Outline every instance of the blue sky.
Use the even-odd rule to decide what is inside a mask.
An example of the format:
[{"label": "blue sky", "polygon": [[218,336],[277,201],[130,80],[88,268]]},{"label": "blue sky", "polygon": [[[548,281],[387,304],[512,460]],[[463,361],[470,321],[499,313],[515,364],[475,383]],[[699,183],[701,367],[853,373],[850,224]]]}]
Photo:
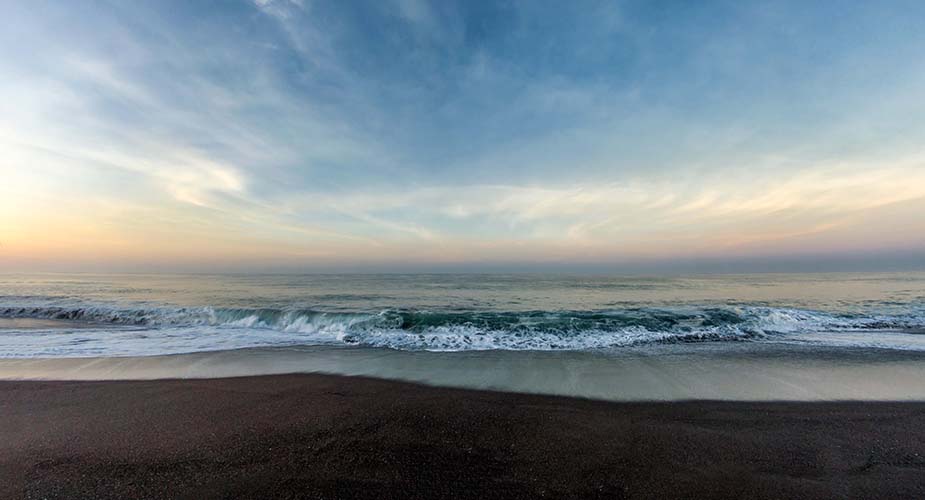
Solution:
[{"label": "blue sky", "polygon": [[214,2],[7,2],[0,9],[6,24],[0,32],[0,171],[7,180],[0,188],[0,265],[4,268],[325,268],[542,265],[655,265],[659,262],[828,258],[833,255],[922,255],[925,244],[925,37],[922,2],[520,2],[243,0]]}]

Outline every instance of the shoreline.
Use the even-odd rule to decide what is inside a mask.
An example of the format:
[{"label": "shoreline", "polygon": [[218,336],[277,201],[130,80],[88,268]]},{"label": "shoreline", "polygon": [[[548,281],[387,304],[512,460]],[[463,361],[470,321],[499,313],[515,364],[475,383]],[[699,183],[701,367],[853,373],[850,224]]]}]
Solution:
[{"label": "shoreline", "polygon": [[377,348],[319,346],[295,348],[267,348],[142,357],[77,358],[0,358],[0,380],[142,380],[172,378],[199,379],[304,373],[361,376],[418,383],[436,386],[588,398],[615,401],[663,400],[808,401],[843,400],[925,400],[925,352],[869,348],[841,348],[765,343],[722,343],[674,344],[621,349],[613,352],[517,351],[416,352]]},{"label": "shoreline", "polygon": [[717,401],[617,402],[436,387],[370,378],[301,374],[227,378],[126,381],[0,381],[0,443],[0,497],[7,498],[205,498],[240,497],[377,498],[662,498],[697,497],[738,498],[921,497],[925,492],[925,402],[745,402]]}]

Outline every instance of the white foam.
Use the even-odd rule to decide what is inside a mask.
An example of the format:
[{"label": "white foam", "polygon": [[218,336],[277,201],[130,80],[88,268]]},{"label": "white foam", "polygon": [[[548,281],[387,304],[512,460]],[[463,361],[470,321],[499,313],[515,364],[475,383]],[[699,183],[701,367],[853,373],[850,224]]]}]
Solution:
[{"label": "white foam", "polygon": [[[458,312],[424,311],[334,312],[276,309],[187,308],[145,304],[89,303],[71,300],[38,300],[31,298],[0,303],[0,317],[15,317],[64,319],[80,322],[80,327],[0,329],[0,357],[17,358],[42,357],[140,356],[275,346],[310,345],[342,345],[376,347],[415,351],[476,351],[483,350],[577,351],[611,349],[651,343],[714,341],[830,342],[839,344],[925,350],[925,345],[915,336],[894,333],[898,330],[925,327],[925,314],[916,308],[888,313],[846,314],[788,308],[754,307],[698,307],[596,311]],[[859,332],[848,337],[818,332],[852,332]]]}]

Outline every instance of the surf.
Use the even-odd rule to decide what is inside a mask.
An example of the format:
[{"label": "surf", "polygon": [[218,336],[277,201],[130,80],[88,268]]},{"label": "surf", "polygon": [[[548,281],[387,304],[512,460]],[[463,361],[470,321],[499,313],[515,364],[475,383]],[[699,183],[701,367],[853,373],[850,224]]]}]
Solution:
[{"label": "surf", "polygon": [[332,311],[294,307],[268,308],[179,307],[153,304],[46,300],[7,297],[6,303],[0,303],[0,318],[63,321],[44,328],[3,328],[4,335],[0,336],[0,357],[130,356],[167,354],[260,347],[312,345],[339,345],[414,351],[593,351],[651,344],[705,342],[799,341],[802,335],[823,332],[911,332],[925,329],[925,311],[915,308],[860,312],[838,312],[763,306],[706,306],[614,308],[597,310],[521,311],[390,309],[371,311]]}]

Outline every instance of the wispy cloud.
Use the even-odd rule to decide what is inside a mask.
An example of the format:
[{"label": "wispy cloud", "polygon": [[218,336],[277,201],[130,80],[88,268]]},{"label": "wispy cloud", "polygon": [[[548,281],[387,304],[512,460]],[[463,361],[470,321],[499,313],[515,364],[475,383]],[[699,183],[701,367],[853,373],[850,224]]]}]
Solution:
[{"label": "wispy cloud", "polygon": [[[832,22],[825,6],[801,8],[713,4],[690,5],[676,20],[649,6],[607,2],[577,4],[436,2],[418,0],[360,3],[254,0],[208,8],[198,4],[93,4],[93,16],[66,2],[51,2],[40,8],[24,3],[0,6],[9,28],[0,32],[0,226],[6,255],[61,257],[70,250],[88,256],[129,252],[140,261],[156,251],[176,259],[220,250],[226,258],[320,258],[356,262],[374,259],[577,260],[763,251],[797,252],[810,246],[861,248],[873,237],[895,246],[918,246],[925,222],[914,216],[925,209],[925,103],[920,92],[925,79],[925,38],[914,22],[916,12],[864,7]],[[902,222],[903,231],[890,231],[876,215]]]}]

